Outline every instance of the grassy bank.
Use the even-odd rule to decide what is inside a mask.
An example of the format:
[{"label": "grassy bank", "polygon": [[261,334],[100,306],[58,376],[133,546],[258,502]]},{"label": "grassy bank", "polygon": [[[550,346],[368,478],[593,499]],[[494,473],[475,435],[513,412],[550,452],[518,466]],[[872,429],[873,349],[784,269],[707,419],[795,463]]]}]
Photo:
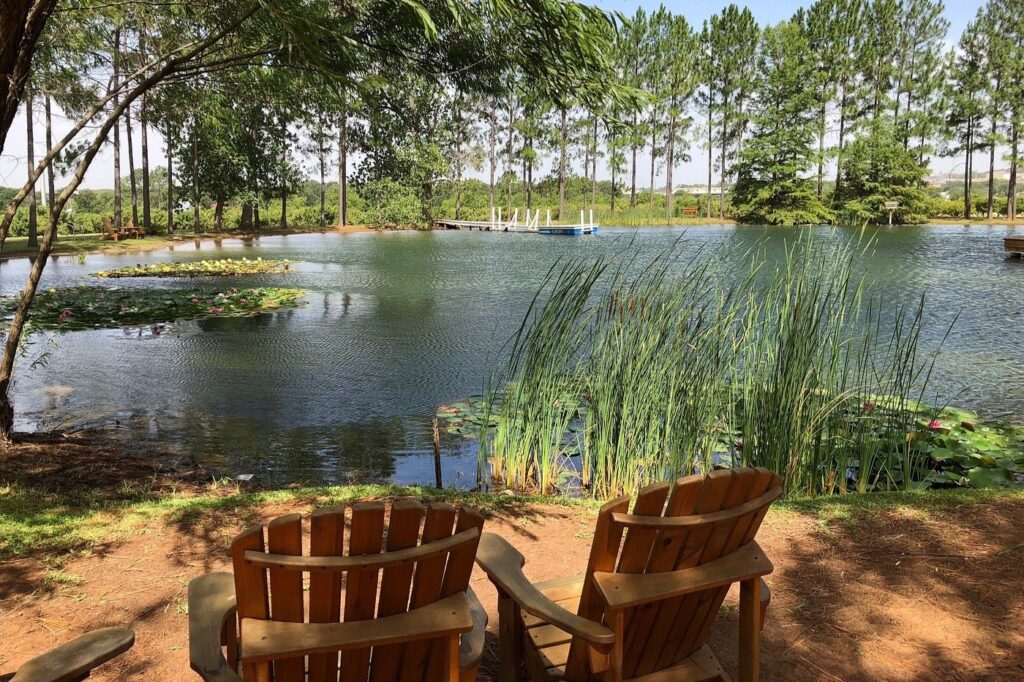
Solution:
[{"label": "grassy bank", "polygon": [[[56,490],[28,482],[12,481],[0,485],[0,561],[19,557],[56,558],[71,552],[90,552],[93,548],[122,540],[141,532],[158,532],[170,526],[190,528],[218,518],[255,519],[261,511],[296,510],[306,512],[322,507],[339,506],[359,500],[407,497],[475,506],[486,515],[516,515],[516,511],[532,505],[543,504],[578,508],[595,513],[601,501],[565,497],[473,492],[451,489],[438,490],[426,487],[403,487],[383,484],[321,487],[246,492],[232,483],[162,485],[153,489],[144,482],[123,482],[110,488]],[[957,489],[916,492],[854,494],[825,498],[786,498],[775,504],[773,513],[811,515],[821,523],[855,520],[862,516],[897,510],[938,517],[953,510],[972,505],[1024,502],[1024,489]]]}]

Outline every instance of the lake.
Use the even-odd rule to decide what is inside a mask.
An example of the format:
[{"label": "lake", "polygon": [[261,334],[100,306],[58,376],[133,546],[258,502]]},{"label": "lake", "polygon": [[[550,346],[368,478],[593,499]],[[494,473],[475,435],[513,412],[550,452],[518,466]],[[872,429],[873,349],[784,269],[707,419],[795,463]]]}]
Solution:
[{"label": "lake", "polygon": [[[169,448],[223,476],[251,473],[267,485],[385,480],[401,483],[432,482],[431,420],[438,405],[480,392],[549,268],[560,258],[616,253],[629,244],[652,257],[676,244],[684,256],[703,257],[721,247],[736,255],[756,246],[777,259],[798,235],[793,228],[711,226],[673,229],[603,228],[598,236],[573,238],[518,234],[445,231],[371,234],[314,234],[176,245],[172,250],[117,256],[59,257],[46,267],[45,288],[100,283],[90,273],[131,264],[228,257],[284,258],[298,261],[290,274],[225,280],[119,280],[106,286],[292,286],[309,290],[307,306],[248,319],[224,318],[174,324],[159,336],[138,329],[85,331],[38,338],[18,365],[14,395],[18,430],[71,429],[100,426],[139,453]],[[927,226],[869,230],[877,243],[858,263],[874,290],[893,300],[928,296],[923,348],[935,349],[958,316],[938,358],[931,385],[939,398],[991,416],[1024,422],[1024,260],[1006,258],[1001,240],[1014,230],[1003,227]],[[445,484],[470,486],[475,478],[475,445],[444,436]],[[17,293],[26,279],[28,260],[0,261],[0,294]],[[808,228],[823,245],[862,239],[855,229]]]}]

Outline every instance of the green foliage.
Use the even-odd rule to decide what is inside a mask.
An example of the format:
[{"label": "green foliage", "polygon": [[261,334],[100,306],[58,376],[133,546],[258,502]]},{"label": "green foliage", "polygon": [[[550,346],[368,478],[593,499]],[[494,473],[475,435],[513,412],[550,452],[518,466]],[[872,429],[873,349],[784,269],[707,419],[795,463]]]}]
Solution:
[{"label": "green foliage", "polygon": [[112,270],[98,272],[93,275],[100,278],[174,277],[233,276],[283,273],[288,271],[292,262],[288,260],[265,260],[259,257],[251,260],[247,258],[206,260],[130,266]]},{"label": "green foliage", "polygon": [[[115,289],[82,285],[74,288],[52,289],[37,292],[30,315],[33,325],[38,328],[61,331],[154,324],[207,317],[246,316],[299,305],[306,292],[296,289],[268,288],[231,289],[224,291],[192,289]],[[10,313],[17,307],[17,298],[0,299],[0,311]]]},{"label": "green foliage", "polygon": [[757,72],[760,94],[752,115],[753,133],[743,149],[737,168],[737,180],[732,199],[734,213],[740,221],[777,225],[829,223],[831,215],[821,202],[812,183],[805,177],[815,160],[811,145],[815,137],[817,121],[814,67],[807,37],[797,22],[784,22],[764,31],[758,61]]},{"label": "green foliage", "polygon": [[879,122],[846,148],[844,158],[842,186],[836,197],[840,203],[842,219],[854,224],[882,224],[888,220],[888,212],[884,207],[885,202],[894,201],[900,206],[894,213],[893,222],[900,224],[922,223],[927,220],[929,200],[923,182],[927,169],[920,164],[914,153],[904,147],[890,125]]},{"label": "green foliage", "polygon": [[411,188],[388,178],[367,183],[360,189],[366,203],[362,218],[366,223],[379,228],[399,228],[420,226],[424,224],[424,217],[420,199]]}]

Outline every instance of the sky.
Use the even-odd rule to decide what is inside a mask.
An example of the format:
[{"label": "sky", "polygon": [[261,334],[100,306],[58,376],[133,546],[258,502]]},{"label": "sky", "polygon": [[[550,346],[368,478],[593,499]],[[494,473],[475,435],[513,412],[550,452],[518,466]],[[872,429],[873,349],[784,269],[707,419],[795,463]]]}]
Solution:
[{"label": "sky", "polygon": [[[651,11],[663,4],[669,11],[686,16],[691,25],[699,27],[704,21],[730,3],[723,0],[595,0],[594,4],[606,10],[632,15],[639,6]],[[26,123],[23,106],[8,135],[0,161],[0,186],[21,186],[27,174],[26,153]],[[788,18],[800,7],[810,5],[812,0],[752,0],[735,3],[749,7],[760,25],[778,22]],[[947,0],[945,15],[950,22],[949,41],[954,43],[970,20],[974,17],[984,0]],[[82,184],[82,188],[110,188],[113,184],[112,148],[108,144],[97,157]],[[699,150],[693,149],[693,160],[680,164],[674,174],[674,182],[678,185],[706,182],[706,165]],[[151,167],[166,165],[162,137],[155,131],[151,131],[149,144]],[[936,157],[932,161],[933,172],[940,175],[953,173],[962,162],[957,159]],[[38,102],[35,120],[36,161],[44,153],[42,107]],[[70,127],[70,123],[60,115],[54,115],[54,138],[59,139]],[[639,178],[649,177],[650,157],[645,153],[638,155]],[[139,144],[137,126],[133,126],[137,157]],[[607,180],[607,172],[599,166],[598,177]],[[122,172],[127,175],[127,157],[122,159]],[[59,187],[64,183],[59,179],[55,184]],[[312,159],[306,165],[312,168]],[[483,171],[475,175],[482,178]]]}]

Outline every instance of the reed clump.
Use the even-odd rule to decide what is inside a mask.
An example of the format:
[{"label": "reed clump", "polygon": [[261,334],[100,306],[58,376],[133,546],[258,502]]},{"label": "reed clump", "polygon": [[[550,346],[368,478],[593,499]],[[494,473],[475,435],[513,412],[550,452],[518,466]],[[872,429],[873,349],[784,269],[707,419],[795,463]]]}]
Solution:
[{"label": "reed clump", "polygon": [[[574,482],[596,497],[635,492],[650,482],[722,466],[762,466],[783,475],[787,491],[810,495],[885,489],[908,489],[922,484],[933,474],[914,436],[926,409],[922,402],[935,355],[919,351],[925,299],[892,304],[870,293],[853,268],[861,246],[825,250],[804,238],[791,246],[782,265],[771,266],[761,252],[704,254],[684,259],[676,249],[643,263],[635,253],[590,262],[570,261],[552,270],[513,340],[510,357],[487,400],[489,413],[481,422],[481,467],[510,488],[549,491]],[[726,263],[750,263],[739,275]]]}]

